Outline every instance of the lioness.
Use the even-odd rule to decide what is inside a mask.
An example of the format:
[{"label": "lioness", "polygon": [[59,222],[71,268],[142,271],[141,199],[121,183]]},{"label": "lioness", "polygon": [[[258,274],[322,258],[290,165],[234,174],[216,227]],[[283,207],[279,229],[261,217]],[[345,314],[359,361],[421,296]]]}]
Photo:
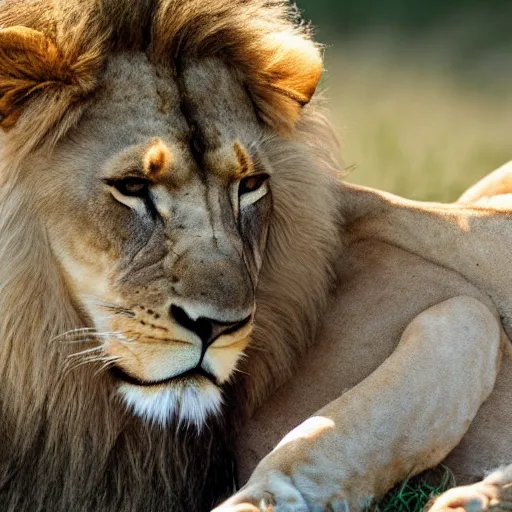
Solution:
[{"label": "lioness", "polygon": [[[256,504],[263,510],[276,503],[276,510],[362,510],[374,497],[380,498],[406,466],[410,476],[442,460],[458,442],[449,447],[444,444],[452,435],[463,440],[445,460],[459,483],[471,483],[494,467],[511,461],[512,452],[510,442],[512,355],[508,333],[512,333],[509,293],[511,255],[494,250],[500,242],[508,244],[507,224],[512,218],[512,161],[472,186],[455,205],[417,203],[373,190],[344,185],[345,240],[350,249],[340,264],[341,283],[313,352],[299,366],[299,378],[285,385],[252,417],[241,438],[239,451],[245,480],[262,457],[246,486],[217,511],[253,511]],[[476,484],[454,489],[437,500],[430,512],[508,510],[512,504],[512,464]],[[479,298],[495,315],[490,315],[471,292],[449,298],[421,311],[411,322],[405,316],[421,302],[459,285],[474,282],[489,294],[492,303],[483,295]],[[495,383],[483,394],[490,397],[476,415],[469,413],[472,400],[477,400],[476,383],[485,388],[488,377]],[[498,358],[478,378],[472,373],[497,355],[487,351],[492,344],[498,349]],[[389,333],[398,328],[398,347],[385,344],[383,333]],[[312,417],[280,439],[308,413]],[[389,350],[391,354],[381,364],[377,354]],[[366,364],[367,372],[363,378],[358,374]],[[371,322],[363,311],[372,312]],[[334,400],[315,413],[328,400]]]},{"label": "lioness", "polygon": [[[512,457],[507,430],[512,407],[509,389],[511,311],[508,212],[473,207],[425,205],[341,183],[336,159],[337,145],[328,125],[310,102],[323,69],[319,52],[304,26],[294,23],[286,5],[279,0],[5,0],[0,7],[0,123],[1,127],[0,250],[0,503],[1,511],[108,512],[209,510],[235,491],[235,437],[243,479],[286,430],[313,414],[260,463],[244,489],[223,506],[239,510],[274,507],[278,510],[360,508],[400,479],[440,462],[461,440],[473,420],[473,427],[449,462],[459,475],[469,477]],[[265,402],[250,424],[238,428]],[[269,395],[288,381],[273,399]]]}]

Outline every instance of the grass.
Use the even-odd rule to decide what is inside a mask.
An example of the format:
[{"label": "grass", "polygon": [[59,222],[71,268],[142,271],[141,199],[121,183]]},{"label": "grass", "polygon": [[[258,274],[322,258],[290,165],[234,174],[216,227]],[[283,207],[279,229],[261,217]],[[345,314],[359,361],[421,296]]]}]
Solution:
[{"label": "grass", "polygon": [[[503,71],[512,71],[509,57],[511,53],[493,50],[464,66],[455,58],[457,54],[456,33],[451,32],[449,37],[440,35],[432,40],[425,40],[410,46],[399,40],[389,40],[380,34],[333,46],[327,50],[326,60],[328,72],[325,95],[331,119],[342,139],[342,159],[348,172],[349,181],[385,190],[413,199],[452,202],[466,189],[485,175],[512,158],[512,74]],[[430,500],[455,484],[452,475],[445,467],[436,469],[437,479],[432,480],[432,472],[406,481],[391,491],[381,502],[370,507],[367,512],[420,512]]]},{"label": "grass", "polygon": [[455,200],[465,189],[483,176],[512,158],[512,75],[492,70],[494,66],[512,70],[509,60],[500,60],[501,54],[488,56],[488,68],[481,61],[476,68],[452,64],[456,50],[450,51],[449,39],[417,43],[415,49],[402,42],[374,36],[333,46],[326,51],[327,74],[325,95],[331,119],[342,139],[342,158],[347,169],[349,181],[385,190],[414,199],[450,202]]},{"label": "grass", "polygon": [[366,512],[422,512],[429,502],[446,490],[454,486],[455,482],[454,478],[449,469],[443,466],[439,467],[426,473],[405,481],[390,491],[381,502],[371,505]]}]

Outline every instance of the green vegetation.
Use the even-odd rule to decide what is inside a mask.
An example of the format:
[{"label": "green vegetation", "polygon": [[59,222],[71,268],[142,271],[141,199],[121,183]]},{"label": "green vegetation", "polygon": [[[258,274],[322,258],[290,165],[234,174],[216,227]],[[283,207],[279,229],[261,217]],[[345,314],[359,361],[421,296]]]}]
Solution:
[{"label": "green vegetation", "polygon": [[341,156],[347,170],[349,181],[382,189],[414,199],[442,201],[454,201],[465,189],[483,176],[512,158],[512,78],[497,77],[492,70],[490,57],[488,75],[482,70],[473,70],[472,78],[452,69],[449,59],[450,40],[446,37],[437,40],[437,45],[403,49],[398,41],[376,34],[341,45],[334,45],[326,51],[327,72],[324,95],[329,116],[341,138],[342,144]]},{"label": "green vegetation", "polygon": [[379,504],[375,504],[368,508],[368,512],[422,512],[427,504],[436,497],[446,490],[454,486],[454,481],[453,476],[449,470],[443,466],[439,466],[436,470],[431,471],[427,474],[408,480],[391,490]]},{"label": "green vegetation", "polygon": [[483,176],[512,158],[512,32],[509,27],[512,16],[512,1],[444,0],[419,1],[415,0],[299,0],[304,17],[312,19],[320,40],[326,42],[325,58],[327,71],[323,84],[327,109],[342,142],[342,156],[350,181],[382,189],[415,199],[443,201],[454,201],[465,189]]},{"label": "green vegetation", "polygon": [[348,35],[370,28],[387,26],[397,30],[418,33],[451,20],[458,23],[464,23],[473,18],[478,17],[481,31],[490,34],[493,39],[506,38],[510,39],[512,35],[509,28],[512,11],[512,2],[508,0],[367,0],[296,0],[298,7],[306,12],[308,17],[318,26],[323,34],[334,33]]}]

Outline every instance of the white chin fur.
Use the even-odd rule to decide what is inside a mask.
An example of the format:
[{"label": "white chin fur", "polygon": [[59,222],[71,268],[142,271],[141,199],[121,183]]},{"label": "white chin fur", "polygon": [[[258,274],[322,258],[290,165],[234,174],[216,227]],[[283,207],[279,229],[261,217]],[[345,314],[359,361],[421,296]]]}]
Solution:
[{"label": "white chin fur", "polygon": [[222,406],[222,395],[220,389],[212,383],[207,381],[200,385],[170,384],[150,388],[124,383],[119,386],[118,390],[124,402],[133,414],[140,417],[148,422],[157,424],[164,427],[172,420],[178,420],[179,424],[194,425],[200,430],[209,416],[219,414]]}]

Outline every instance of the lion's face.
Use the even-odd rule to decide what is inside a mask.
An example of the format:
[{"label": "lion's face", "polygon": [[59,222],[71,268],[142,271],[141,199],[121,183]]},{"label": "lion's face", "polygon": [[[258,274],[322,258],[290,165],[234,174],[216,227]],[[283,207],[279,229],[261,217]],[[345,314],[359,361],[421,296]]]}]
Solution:
[{"label": "lion's face", "polygon": [[200,424],[208,413],[217,411],[221,402],[221,386],[232,374],[248,342],[255,310],[255,293],[272,208],[270,166],[259,144],[263,133],[249,98],[235,73],[216,60],[186,64],[177,76],[151,65],[143,54],[115,56],[110,59],[101,90],[74,131],[42,163],[40,154],[34,164],[40,176],[38,191],[53,250],[76,297],[97,333],[98,352],[91,352],[109,365],[118,390],[135,414],[163,423],[172,415]]}]

